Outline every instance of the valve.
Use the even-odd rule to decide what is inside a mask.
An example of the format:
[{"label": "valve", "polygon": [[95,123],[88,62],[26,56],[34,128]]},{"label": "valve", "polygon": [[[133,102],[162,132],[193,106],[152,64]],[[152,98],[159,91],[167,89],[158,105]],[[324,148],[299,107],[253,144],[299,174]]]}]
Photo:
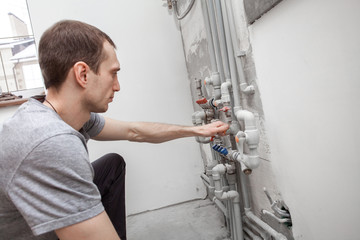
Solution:
[{"label": "valve", "polygon": [[201,98],[203,99],[199,99],[195,102],[200,105],[202,104],[206,104],[208,102],[206,98]]},{"label": "valve", "polygon": [[225,112],[225,113],[229,111],[230,109],[230,108],[226,106],[218,110],[221,111]]},{"label": "valve", "polygon": [[217,144],[214,144],[212,148],[216,151],[226,156],[228,154],[228,150],[224,147],[221,146]]}]

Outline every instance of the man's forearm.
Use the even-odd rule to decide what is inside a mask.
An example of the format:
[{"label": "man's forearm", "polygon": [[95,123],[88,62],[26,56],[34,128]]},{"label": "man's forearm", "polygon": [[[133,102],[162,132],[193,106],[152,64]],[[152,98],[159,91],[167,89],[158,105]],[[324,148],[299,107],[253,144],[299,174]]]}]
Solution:
[{"label": "man's forearm", "polygon": [[196,136],[199,135],[200,130],[196,127],[190,126],[183,126],[167,124],[159,123],[142,122],[138,122],[133,124],[133,128],[131,130],[130,137],[129,141],[143,142],[156,143],[160,143],[180,138]]},{"label": "man's forearm", "polygon": [[160,143],[180,138],[196,136],[213,136],[218,134],[221,135],[230,127],[228,125],[220,121],[211,123],[211,124],[199,126],[184,126],[169,124],[160,123],[142,122],[123,122],[111,119],[106,119],[105,125],[103,131],[94,139],[101,140],[126,140],[138,142]]}]

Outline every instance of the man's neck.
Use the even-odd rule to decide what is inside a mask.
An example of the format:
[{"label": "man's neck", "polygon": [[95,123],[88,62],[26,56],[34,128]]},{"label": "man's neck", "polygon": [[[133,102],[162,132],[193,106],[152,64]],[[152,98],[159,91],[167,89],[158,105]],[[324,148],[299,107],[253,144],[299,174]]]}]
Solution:
[{"label": "man's neck", "polygon": [[43,104],[52,109],[62,118],[62,120],[72,127],[76,130],[80,130],[85,123],[90,119],[90,112],[85,109],[82,105],[79,97],[74,94],[63,94],[60,92],[49,88],[48,93],[45,100]]}]

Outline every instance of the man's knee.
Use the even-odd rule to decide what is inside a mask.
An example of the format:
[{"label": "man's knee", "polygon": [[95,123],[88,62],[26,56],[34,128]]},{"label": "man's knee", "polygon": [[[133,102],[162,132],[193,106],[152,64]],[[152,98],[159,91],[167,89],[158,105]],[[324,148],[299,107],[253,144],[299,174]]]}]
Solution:
[{"label": "man's knee", "polygon": [[123,157],[120,155],[116,153],[108,153],[110,154],[106,154],[106,158],[107,158],[111,165],[112,166],[121,170],[125,169],[126,165],[126,163]]}]

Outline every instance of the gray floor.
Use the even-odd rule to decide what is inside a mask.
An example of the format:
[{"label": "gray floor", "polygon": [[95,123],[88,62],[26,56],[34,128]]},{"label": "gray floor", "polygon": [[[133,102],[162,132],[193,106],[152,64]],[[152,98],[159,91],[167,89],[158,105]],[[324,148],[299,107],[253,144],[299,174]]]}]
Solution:
[{"label": "gray floor", "polygon": [[227,231],[222,213],[218,210],[214,203],[209,200],[195,200],[192,201],[160,209],[146,212],[130,216],[127,219],[127,235],[128,240],[209,240],[222,240],[227,239]]}]

